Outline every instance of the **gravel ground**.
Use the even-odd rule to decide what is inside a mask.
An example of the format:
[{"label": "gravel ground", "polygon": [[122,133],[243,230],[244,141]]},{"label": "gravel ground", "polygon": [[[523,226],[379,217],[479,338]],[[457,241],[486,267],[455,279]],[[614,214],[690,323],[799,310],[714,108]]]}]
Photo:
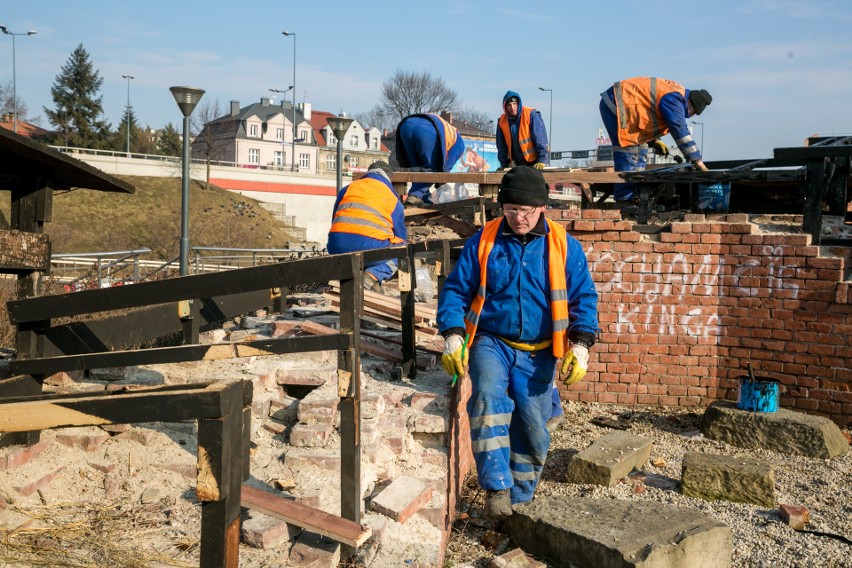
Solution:
[{"label": "gravel ground", "polygon": [[[817,567],[852,567],[852,545],[828,534],[852,539],[852,452],[830,460],[791,456],[763,450],[744,450],[705,438],[698,432],[702,410],[608,406],[596,404],[565,402],[566,419],[554,434],[548,459],[536,494],[659,502],[708,514],[722,521],[733,530],[732,567],[752,568]],[[687,452],[750,457],[767,461],[775,466],[777,500],[779,504],[805,506],[811,514],[806,530],[824,533],[797,532],[782,522],[777,509],[722,501],[708,501],[683,496],[679,490],[682,457]],[[603,420],[614,421],[653,441],[651,458],[643,470],[610,488],[565,483],[565,471],[572,456],[612,429],[594,424]],[[482,517],[483,492],[476,486],[475,475],[466,480],[466,488],[448,548],[446,566],[488,567],[492,558],[514,548],[508,535],[500,533],[499,528]]]}]

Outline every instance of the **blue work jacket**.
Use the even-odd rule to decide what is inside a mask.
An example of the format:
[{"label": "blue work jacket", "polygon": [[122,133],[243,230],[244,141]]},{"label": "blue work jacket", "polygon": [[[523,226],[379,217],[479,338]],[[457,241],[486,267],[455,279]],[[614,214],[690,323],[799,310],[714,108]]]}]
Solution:
[{"label": "blue work jacket", "polygon": [[[485,301],[479,320],[477,333],[486,333],[515,341],[535,343],[552,338],[552,319],[550,305],[549,267],[547,251],[546,224],[541,232],[520,237],[512,232],[504,220],[489,257]],[[459,327],[464,334],[464,318],[480,285],[480,272],[478,248],[482,232],[481,230],[467,241],[453,270],[448,276],[440,295],[437,317],[438,328],[442,333]],[[572,338],[575,331],[595,334],[598,329],[597,306],[597,294],[590,274],[586,257],[579,242],[568,234],[568,252],[565,270],[570,319],[568,334]]]}]

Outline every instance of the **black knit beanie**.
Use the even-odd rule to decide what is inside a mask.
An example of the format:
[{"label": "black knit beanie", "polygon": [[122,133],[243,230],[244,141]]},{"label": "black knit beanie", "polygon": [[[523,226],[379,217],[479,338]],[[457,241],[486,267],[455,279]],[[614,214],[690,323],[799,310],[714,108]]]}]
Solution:
[{"label": "black knit beanie", "polygon": [[702,90],[696,90],[690,91],[689,100],[695,110],[696,115],[700,115],[703,111],[712,101],[712,97],[706,90],[700,89]]},{"label": "black knit beanie", "polygon": [[502,204],[512,204],[536,206],[547,205],[549,200],[549,189],[542,174],[537,170],[528,166],[516,166],[503,175],[498,194],[498,202]]}]

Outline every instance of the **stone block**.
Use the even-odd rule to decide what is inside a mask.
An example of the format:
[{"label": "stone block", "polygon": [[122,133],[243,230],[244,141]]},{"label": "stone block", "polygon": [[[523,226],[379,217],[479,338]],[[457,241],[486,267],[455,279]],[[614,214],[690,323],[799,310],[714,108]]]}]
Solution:
[{"label": "stone block", "polygon": [[797,412],[782,408],[772,413],[754,412],[738,409],[735,403],[728,401],[715,401],[706,409],[702,418],[701,431],[708,438],[725,442],[736,447],[755,449],[764,449],[790,455],[800,455],[823,459],[837,457],[849,451],[849,444],[839,427],[828,418]]},{"label": "stone block", "polygon": [[362,396],[361,401],[361,419],[374,419],[379,417],[385,410],[386,404],[386,398],[382,395],[373,393]]},{"label": "stone block", "polygon": [[711,500],[720,499],[734,502],[751,503],[767,507],[775,507],[775,487],[774,470],[771,465],[763,461],[750,458],[692,453],[685,453],[682,464],[681,488],[683,495]]},{"label": "stone block", "polygon": [[605,435],[577,454],[570,460],[566,476],[569,483],[611,486],[627,476],[633,469],[639,469],[649,460],[652,444],[650,440],[627,432],[613,432]]},{"label": "stone block", "polygon": [[511,535],[516,546],[553,566],[567,566],[566,559],[574,566],[617,566],[625,568],[663,568],[678,567],[701,568],[726,568],[731,566],[732,534],[730,528],[709,515],[651,501],[632,501],[554,496],[537,496],[533,502],[512,507],[514,514],[503,522],[501,530]]},{"label": "stone block", "polygon": [[336,416],[339,397],[328,397],[322,398],[309,395],[299,403],[297,416],[299,421],[308,424],[333,424]]},{"label": "stone block", "polygon": [[406,475],[401,475],[372,499],[371,506],[372,510],[381,513],[395,521],[403,523],[420,510],[431,498],[432,488],[426,481]]},{"label": "stone block", "polygon": [[274,419],[283,422],[289,422],[297,419],[299,400],[285,395],[278,399],[270,399],[269,406],[269,416]]}]

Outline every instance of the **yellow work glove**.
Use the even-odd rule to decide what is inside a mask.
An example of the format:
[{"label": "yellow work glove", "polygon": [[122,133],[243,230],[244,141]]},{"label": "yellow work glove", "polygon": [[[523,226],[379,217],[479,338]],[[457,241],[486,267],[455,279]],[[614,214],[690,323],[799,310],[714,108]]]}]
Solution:
[{"label": "yellow work glove", "polygon": [[649,145],[653,150],[654,148],[655,153],[661,156],[666,156],[669,154],[669,150],[665,143],[658,139],[653,141]]},{"label": "yellow work glove", "polygon": [[545,169],[546,165],[545,164],[541,162],[538,162],[534,164],[533,167],[538,170],[542,170]]},{"label": "yellow work glove", "polygon": [[460,377],[464,375],[469,358],[467,349],[462,356],[462,349],[464,341],[460,335],[454,334],[446,338],[441,362],[443,368],[448,375],[452,376],[456,374]]},{"label": "yellow work glove", "polygon": [[586,375],[588,366],[589,352],[587,347],[576,344],[572,346],[572,350],[561,359],[560,378],[567,387],[579,381]]},{"label": "yellow work glove", "polygon": [[702,160],[696,160],[692,162],[693,169],[696,170],[705,172],[709,171],[709,168],[704,164]]}]

